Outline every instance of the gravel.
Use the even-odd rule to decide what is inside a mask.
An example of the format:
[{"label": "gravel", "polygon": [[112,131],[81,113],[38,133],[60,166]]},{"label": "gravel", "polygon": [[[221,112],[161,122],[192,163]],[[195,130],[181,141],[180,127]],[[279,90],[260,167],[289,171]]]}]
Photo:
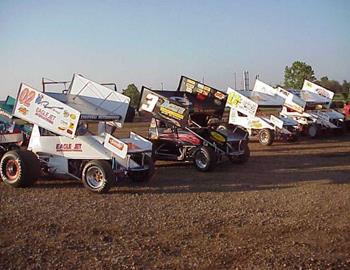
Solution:
[{"label": "gravel", "polygon": [[102,195],[90,194],[80,183],[73,180],[40,180],[30,189],[13,189],[0,182],[0,269],[74,269],[78,268],[109,269],[281,269],[350,269],[350,136],[316,140],[304,140],[293,144],[276,143],[270,147],[263,147],[255,142],[251,143],[252,156],[248,163],[241,165],[232,165],[228,162],[220,163],[213,173],[198,173],[190,164],[161,164],[157,169],[154,178],[148,183],[136,185],[126,180],[122,182],[108,194]]}]

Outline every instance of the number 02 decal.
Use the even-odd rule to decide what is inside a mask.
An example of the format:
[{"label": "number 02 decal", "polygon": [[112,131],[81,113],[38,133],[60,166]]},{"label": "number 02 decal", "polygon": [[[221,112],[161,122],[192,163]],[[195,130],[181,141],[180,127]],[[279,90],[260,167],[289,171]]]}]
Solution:
[{"label": "number 02 decal", "polygon": [[145,103],[142,104],[141,109],[146,111],[151,112],[153,111],[159,98],[159,97],[153,94],[149,93],[148,93],[145,99]]},{"label": "number 02 decal", "polygon": [[24,88],[21,92],[19,96],[19,102],[24,105],[24,106],[29,107],[32,100],[34,99],[35,95],[35,91],[32,91],[27,88]]}]

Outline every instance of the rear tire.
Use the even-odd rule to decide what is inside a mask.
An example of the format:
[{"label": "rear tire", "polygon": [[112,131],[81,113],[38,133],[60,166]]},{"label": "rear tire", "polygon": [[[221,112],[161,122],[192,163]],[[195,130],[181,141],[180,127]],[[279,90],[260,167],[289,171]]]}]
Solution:
[{"label": "rear tire", "polygon": [[85,165],[83,169],[82,176],[82,181],[84,186],[92,192],[97,193],[107,193],[112,186],[115,182],[116,178],[112,169],[111,164],[104,160],[92,160]]},{"label": "rear tire", "polygon": [[148,166],[149,167],[147,170],[143,171],[132,171],[128,172],[128,175],[130,179],[134,182],[139,183],[143,182],[147,182],[151,179],[153,175],[155,170],[154,161],[152,158],[147,155],[146,155],[144,159],[144,164]]},{"label": "rear tire", "polygon": [[215,165],[217,161],[217,155],[214,150],[210,147],[206,146],[201,146],[200,149],[195,152],[194,157],[194,165],[198,171],[206,172],[212,170]]},{"label": "rear tire", "polygon": [[32,152],[27,150],[13,150],[4,154],[1,160],[0,165],[0,174],[2,179],[6,184],[17,188],[22,187],[20,188],[28,187],[32,186],[35,182],[40,176],[40,164],[39,160],[36,155]]},{"label": "rear tire", "polygon": [[268,146],[272,145],[272,144],[274,141],[274,136],[275,138],[274,132],[273,130],[266,128],[259,131],[258,138],[261,145]]}]

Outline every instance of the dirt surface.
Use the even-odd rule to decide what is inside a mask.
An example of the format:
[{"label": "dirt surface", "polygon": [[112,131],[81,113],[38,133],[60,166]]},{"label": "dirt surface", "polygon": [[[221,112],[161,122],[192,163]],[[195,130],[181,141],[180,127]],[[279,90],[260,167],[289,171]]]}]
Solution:
[{"label": "dirt surface", "polygon": [[215,171],[210,173],[199,173],[190,165],[169,164],[158,167],[154,178],[150,183],[138,185],[125,181],[105,195],[90,194],[79,182],[71,180],[41,180],[29,189],[13,189],[0,182],[0,269],[74,269],[78,268],[101,269],[246,269],[350,269],[350,135],[319,140],[303,140],[294,144],[276,143],[270,147],[264,147],[254,142],[250,144],[252,155],[248,163],[241,165],[232,165],[228,162],[218,165]]}]

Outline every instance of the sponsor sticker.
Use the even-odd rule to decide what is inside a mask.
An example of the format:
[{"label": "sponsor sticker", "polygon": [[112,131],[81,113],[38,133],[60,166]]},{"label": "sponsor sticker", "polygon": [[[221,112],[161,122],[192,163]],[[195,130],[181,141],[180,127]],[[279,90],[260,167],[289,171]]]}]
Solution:
[{"label": "sponsor sticker", "polygon": [[258,104],[246,97],[234,90],[230,88],[227,89],[228,97],[226,102],[226,106],[236,109],[237,111],[242,113],[248,116],[254,116],[256,113],[258,106]]},{"label": "sponsor sticker", "polygon": [[82,144],[80,143],[73,144],[69,143],[59,143],[61,144],[56,144],[56,152],[82,152]]},{"label": "sponsor sticker", "polygon": [[319,94],[319,95],[329,99],[332,100],[334,95],[334,92],[330,91],[325,88],[318,85],[307,80],[305,80],[302,89],[305,90]]},{"label": "sponsor sticker", "polygon": [[109,134],[107,134],[105,138],[104,146],[109,150],[118,156],[124,159],[126,157],[128,149],[128,145],[122,141],[116,138]]}]

